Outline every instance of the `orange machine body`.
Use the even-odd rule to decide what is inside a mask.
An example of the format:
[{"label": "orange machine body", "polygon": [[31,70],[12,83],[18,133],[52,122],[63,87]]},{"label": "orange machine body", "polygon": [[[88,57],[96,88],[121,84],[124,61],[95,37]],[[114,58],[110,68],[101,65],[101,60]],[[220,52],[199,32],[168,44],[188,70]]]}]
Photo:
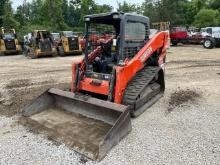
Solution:
[{"label": "orange machine body", "polygon": [[[168,40],[169,34],[163,31],[158,33],[148,41],[138,53],[133,58],[129,60],[125,58],[124,65],[122,66],[115,66],[116,73],[115,86],[113,94],[113,102],[120,104],[122,103],[122,102],[124,91],[129,82],[136,74],[139,71],[144,67],[144,64],[147,60],[149,58],[153,55],[153,53],[157,52],[159,53],[158,64],[162,67],[165,61],[166,54],[167,52],[166,51],[169,46],[168,45]],[[72,66],[72,76],[71,89],[73,92],[78,91],[85,91],[89,92],[103,95],[107,96],[111,93],[109,93],[110,89],[110,82],[102,80],[97,83],[95,78],[90,78],[84,77],[82,73],[84,72],[85,68],[85,63],[83,59],[81,62],[77,64],[75,62]],[[88,61],[92,61],[98,56],[101,54],[101,48],[97,47],[94,51],[90,53],[88,57]],[[73,85],[76,83],[76,76],[80,76],[80,81],[77,85]],[[77,67],[75,66],[79,66],[80,74],[80,75],[76,75],[77,73]]]}]

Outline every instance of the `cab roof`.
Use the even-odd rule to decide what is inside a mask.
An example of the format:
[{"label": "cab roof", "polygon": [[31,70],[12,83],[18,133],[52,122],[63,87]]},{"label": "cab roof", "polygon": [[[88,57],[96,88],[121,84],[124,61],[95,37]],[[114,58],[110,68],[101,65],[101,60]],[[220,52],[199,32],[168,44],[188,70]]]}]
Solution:
[{"label": "cab roof", "polygon": [[104,24],[116,24],[118,23],[125,18],[126,18],[127,15],[128,19],[131,18],[133,21],[135,18],[135,21],[140,22],[141,22],[149,24],[149,18],[145,16],[140,15],[131,13],[115,12],[111,12],[109,13],[102,13],[98,14],[88,15],[84,17],[85,22],[90,22]]},{"label": "cab roof", "polygon": [[34,30],[34,32],[44,32],[48,30],[46,30]]}]

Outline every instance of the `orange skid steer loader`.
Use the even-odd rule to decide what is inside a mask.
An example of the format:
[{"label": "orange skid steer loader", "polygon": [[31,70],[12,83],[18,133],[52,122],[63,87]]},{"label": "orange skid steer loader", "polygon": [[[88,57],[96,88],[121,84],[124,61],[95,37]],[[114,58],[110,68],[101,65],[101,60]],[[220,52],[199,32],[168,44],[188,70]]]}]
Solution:
[{"label": "orange skid steer loader", "polygon": [[[131,123],[130,116],[136,117],[142,113],[162,96],[165,88],[164,77],[164,66],[168,43],[168,32],[159,32],[149,39],[149,19],[144,16],[133,14],[117,12],[112,13],[98,14],[85,16],[85,30],[86,34],[85,39],[85,56],[81,62],[72,64],[72,73],[71,92],[61,90],[52,88],[47,90],[32,103],[24,109],[23,114],[28,121],[36,124],[42,133],[45,133],[56,140],[64,143],[79,152],[94,160],[102,160],[109,150],[131,131]],[[94,29],[100,33],[111,32],[114,34],[111,39],[100,39],[97,46],[92,49],[88,49],[91,44],[89,40],[89,36]]]}]

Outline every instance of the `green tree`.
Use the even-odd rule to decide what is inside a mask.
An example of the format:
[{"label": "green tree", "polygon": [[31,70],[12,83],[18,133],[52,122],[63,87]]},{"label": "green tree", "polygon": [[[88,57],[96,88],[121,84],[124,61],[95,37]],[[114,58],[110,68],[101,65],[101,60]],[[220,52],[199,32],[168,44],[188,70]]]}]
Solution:
[{"label": "green tree", "polygon": [[218,0],[211,0],[209,5],[211,9],[215,9],[219,11],[220,13],[220,1]]},{"label": "green tree", "polygon": [[5,0],[5,2],[3,8],[2,23],[3,27],[10,28],[15,28],[19,27],[19,22],[16,21],[14,17],[13,12],[11,5],[11,1],[9,0]]},{"label": "green tree", "polygon": [[97,5],[94,0],[81,0],[80,7],[80,24],[78,25],[83,26],[84,24],[84,16],[87,15],[92,14],[96,14],[104,12],[110,12],[112,9],[112,7],[108,5]]},{"label": "green tree", "polygon": [[3,26],[3,22],[4,8],[6,0],[1,0],[0,3],[0,24],[1,28]]},{"label": "green tree", "polygon": [[70,14],[69,9],[68,0],[63,0],[62,3],[62,12],[65,23],[69,24]]},{"label": "green tree", "polygon": [[204,8],[207,8],[209,3],[209,1],[205,0],[192,0],[192,2],[197,9],[199,11]]},{"label": "green tree", "polygon": [[50,26],[56,31],[57,30],[64,30],[68,28],[64,20],[63,14],[62,11],[62,0],[45,0],[44,3],[43,9],[42,9],[44,17],[44,21],[43,21],[45,25]]},{"label": "green tree", "polygon": [[32,23],[33,24],[42,24],[43,20],[44,22],[45,15],[42,14],[45,13],[41,10],[43,10],[43,0],[33,0],[30,6],[30,10],[29,17],[30,15],[30,20]]},{"label": "green tree", "polygon": [[190,2],[186,0],[156,0],[158,1],[152,0],[145,0],[145,1],[142,5],[143,14],[151,18],[151,22],[164,22],[168,21],[172,23],[170,24],[177,25],[182,25],[187,23],[187,19],[185,15],[188,6],[186,5]]},{"label": "green tree", "polygon": [[145,1],[142,5],[142,9],[143,13],[142,14],[148,17],[149,17],[151,22],[157,22],[159,21],[156,7],[153,0],[145,0]]},{"label": "green tree", "polygon": [[126,3],[128,2],[124,1],[121,3],[119,1],[117,11],[125,12],[129,12],[127,13],[132,12],[141,13],[141,10],[139,9],[141,9],[138,5],[134,4]]},{"label": "green tree", "polygon": [[[109,12],[113,10],[112,6],[104,4],[105,5],[100,5],[95,2],[95,0],[31,0],[23,0],[23,5],[19,6],[15,12],[12,11],[10,0],[0,0],[0,26],[4,26],[17,27],[20,23],[19,30],[23,33],[30,29],[39,27],[39,28],[55,30],[62,30],[71,29],[82,30],[84,26],[84,15]],[[151,22],[170,21],[172,25],[177,26],[177,25],[184,26],[188,25],[205,26],[219,26],[220,22],[220,0],[145,0],[141,6],[137,4],[132,4],[125,1],[118,3],[117,11],[129,12],[133,12],[144,15],[148,16],[151,20]]]},{"label": "green tree", "polygon": [[186,24],[191,25],[193,23],[195,15],[198,13],[198,9],[197,8],[192,2],[193,1],[189,2],[186,4],[186,9],[184,15],[186,22]]},{"label": "green tree", "polygon": [[220,22],[219,21],[219,14],[220,14],[218,10],[208,9],[201,9],[195,17],[195,20],[193,24],[196,26],[200,27],[215,26],[219,26]]},{"label": "green tree", "polygon": [[100,13],[104,13],[111,12],[113,9],[113,7],[109,5],[105,4],[103,5],[97,5],[98,7],[98,12]]},{"label": "green tree", "polygon": [[81,16],[80,14],[80,26],[83,26],[84,22],[84,16],[90,14],[91,8],[93,5],[94,1],[92,0],[81,0],[80,7],[81,11],[80,9]]},{"label": "green tree", "polygon": [[23,6],[18,6],[16,12],[14,16],[16,20],[17,21],[18,21],[20,25],[22,25],[26,24],[26,22],[23,10]]},{"label": "green tree", "polygon": [[75,27],[80,26],[80,22],[81,10],[81,5],[80,7],[81,3],[80,0],[70,0],[69,11],[70,16],[68,20],[68,25],[72,27]]}]

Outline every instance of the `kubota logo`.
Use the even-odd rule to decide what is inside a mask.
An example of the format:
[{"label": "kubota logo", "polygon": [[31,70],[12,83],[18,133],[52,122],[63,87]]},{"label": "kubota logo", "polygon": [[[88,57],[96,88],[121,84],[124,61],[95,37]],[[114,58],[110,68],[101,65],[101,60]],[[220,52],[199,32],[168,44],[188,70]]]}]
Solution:
[{"label": "kubota logo", "polygon": [[144,62],[147,56],[151,54],[153,50],[152,47],[149,47],[140,58],[140,61],[143,62]]}]

